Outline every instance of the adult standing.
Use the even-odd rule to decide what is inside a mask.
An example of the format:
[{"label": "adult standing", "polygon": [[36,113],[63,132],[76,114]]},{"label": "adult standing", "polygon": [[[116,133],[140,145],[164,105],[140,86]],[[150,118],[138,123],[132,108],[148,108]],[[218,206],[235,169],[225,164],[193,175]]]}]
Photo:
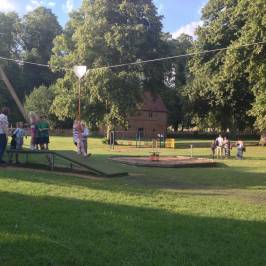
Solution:
[{"label": "adult standing", "polygon": [[216,145],[217,159],[220,157],[221,158],[222,158],[223,150],[223,139],[221,135],[219,135],[219,136],[216,140]]},{"label": "adult standing", "polygon": [[5,107],[3,107],[1,112],[0,115],[0,164],[4,164],[5,162],[4,160],[3,162],[3,157],[6,147],[8,140],[8,119],[9,109]]}]

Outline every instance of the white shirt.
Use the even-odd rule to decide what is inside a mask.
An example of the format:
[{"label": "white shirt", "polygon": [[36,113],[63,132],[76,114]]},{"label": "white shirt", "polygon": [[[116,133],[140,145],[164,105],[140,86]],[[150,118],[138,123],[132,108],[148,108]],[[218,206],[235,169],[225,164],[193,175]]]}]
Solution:
[{"label": "white shirt", "polygon": [[219,147],[223,146],[223,138],[221,137],[219,137],[215,140],[218,142],[218,146],[221,146]]},{"label": "white shirt", "polygon": [[0,114],[0,134],[7,134],[8,132],[8,119],[6,115],[2,114]]}]

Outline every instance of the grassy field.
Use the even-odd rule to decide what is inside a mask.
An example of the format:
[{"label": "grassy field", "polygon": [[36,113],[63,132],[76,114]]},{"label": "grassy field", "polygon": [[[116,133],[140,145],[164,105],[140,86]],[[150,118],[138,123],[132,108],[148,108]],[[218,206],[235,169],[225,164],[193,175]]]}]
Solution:
[{"label": "grassy field", "polygon": [[[248,147],[244,160],[222,160],[220,166],[215,168],[175,169],[139,168],[108,162],[107,157],[111,155],[148,155],[151,149],[139,149],[120,147],[111,152],[102,144],[100,139],[92,139],[90,145],[93,156],[89,161],[92,166],[108,171],[114,169],[130,172],[128,177],[109,179],[86,179],[47,172],[39,173],[34,171],[0,168],[0,265],[138,265],[266,265],[266,149],[261,147]],[[52,149],[65,153],[72,153],[74,148],[70,138],[52,138]],[[162,155],[190,155],[190,149],[178,149],[176,150],[162,150]],[[194,149],[195,156],[208,157],[211,150],[204,148]]]}]

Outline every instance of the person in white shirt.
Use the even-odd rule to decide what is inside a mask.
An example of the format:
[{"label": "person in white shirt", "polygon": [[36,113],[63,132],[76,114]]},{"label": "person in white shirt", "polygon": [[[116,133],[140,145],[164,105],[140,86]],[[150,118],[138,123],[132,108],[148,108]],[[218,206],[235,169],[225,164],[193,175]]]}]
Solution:
[{"label": "person in white shirt", "polygon": [[223,139],[221,135],[218,135],[220,136],[216,138],[216,149],[217,159],[220,158],[222,158],[223,150]]},{"label": "person in white shirt", "polygon": [[3,157],[6,147],[8,140],[8,117],[9,109],[5,107],[4,107],[1,112],[0,115],[0,165],[5,163],[5,161],[3,161]]}]

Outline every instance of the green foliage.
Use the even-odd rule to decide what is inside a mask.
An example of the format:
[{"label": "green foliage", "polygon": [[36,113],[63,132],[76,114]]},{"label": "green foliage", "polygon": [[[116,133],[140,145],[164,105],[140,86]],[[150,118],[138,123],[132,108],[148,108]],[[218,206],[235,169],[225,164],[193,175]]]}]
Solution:
[{"label": "green foliage", "polygon": [[[161,18],[157,15],[155,7],[151,0],[139,0],[134,2],[122,0],[118,1],[112,0],[97,0],[93,1],[83,1],[82,7],[76,12],[72,13],[69,21],[63,34],[56,37],[52,55],[50,63],[55,71],[63,67],[70,69],[77,64],[84,64],[92,68],[125,63],[135,61],[155,58],[162,54],[164,48],[161,38]],[[126,116],[135,110],[137,105],[141,100],[143,89],[155,90],[163,84],[163,67],[160,63],[154,66],[144,65],[121,68],[92,70],[86,75],[82,83],[82,116],[94,125],[104,122],[108,125],[126,125]],[[67,71],[64,78],[57,80],[57,94],[53,106],[54,113],[62,119],[66,117],[74,118],[76,114],[77,92],[77,79],[71,71]]]},{"label": "green foliage", "polygon": [[40,115],[47,115],[49,122],[52,127],[56,127],[58,126],[62,128],[62,127],[67,126],[72,126],[72,124],[69,120],[65,120],[63,124],[52,112],[51,109],[55,96],[55,88],[53,85],[49,87],[43,85],[37,88],[34,88],[30,95],[26,96],[24,105],[26,112],[34,111],[36,113]]},{"label": "green foliage", "polygon": [[[18,28],[19,18],[17,14],[12,12],[10,13],[4,13],[0,12],[0,53],[2,57],[6,56],[8,57],[17,53],[18,48],[17,43],[18,45],[18,38],[17,34],[18,32]],[[2,61],[1,64],[3,63]]]},{"label": "green foliage", "polygon": [[[0,13],[0,32],[4,34],[0,34],[0,55],[5,57],[30,61],[47,65],[51,55],[51,51],[53,44],[53,39],[62,31],[55,15],[48,9],[40,7],[28,13],[21,20],[16,13]],[[33,89],[43,84],[47,86],[51,85],[58,77],[60,75],[52,73],[48,68],[42,68],[30,65],[18,65],[13,62],[8,63],[5,61],[1,61],[5,71],[17,94],[21,101],[23,102],[26,95],[30,94]],[[12,106],[11,120],[16,121],[21,118],[12,98],[10,96],[2,82],[0,82],[0,105]]]},{"label": "green foliage", "polygon": [[[43,7],[40,7],[30,12],[23,17],[20,24],[20,41],[22,49],[21,56],[24,60],[43,64],[47,64],[51,56],[52,52],[53,42],[54,38],[62,32],[61,26],[59,24],[56,17],[51,10]],[[51,70],[47,68],[43,68],[30,65],[25,65],[23,69],[25,88],[27,93],[31,92],[33,88],[42,85],[50,86],[59,76],[51,72]]]},{"label": "green foliage", "polygon": [[53,101],[54,97],[53,87],[48,88],[44,85],[34,89],[30,95],[26,97],[24,106],[27,112],[33,111],[41,115],[45,114],[49,114],[50,110],[50,107]]},{"label": "green foliage", "polygon": [[[165,83],[166,87],[161,92],[162,97],[167,107],[168,111],[168,120],[169,126],[172,126],[176,131],[180,125],[182,127],[190,127],[191,123],[191,106],[187,98],[183,93],[184,87],[187,83],[188,73],[187,64],[188,58],[184,57],[183,58],[179,58],[174,61],[170,61],[168,69],[165,72]],[[168,45],[169,52],[169,56],[173,56],[186,54],[191,47],[193,42],[192,37],[183,34],[175,40],[166,35],[166,42]]]},{"label": "green foliage", "polygon": [[[193,51],[197,52],[205,50],[227,47],[237,49],[232,49],[193,57],[190,61],[190,82],[186,89],[186,92],[192,102],[199,108],[194,111],[201,120],[205,120],[210,113],[215,117],[215,121],[219,121],[221,130],[229,128],[235,130],[242,130],[252,126],[254,120],[248,116],[248,112],[252,108],[252,104],[256,105],[259,101],[253,99],[257,97],[257,89],[265,91],[265,46],[261,45],[242,48],[237,48],[242,44],[258,42],[263,41],[266,33],[265,15],[266,5],[265,1],[261,0],[251,1],[246,0],[242,1],[237,1],[229,0],[225,1],[217,0],[210,0],[204,9],[202,17],[204,24],[198,30],[198,39],[195,41]],[[258,121],[262,119],[253,112]]]}]

